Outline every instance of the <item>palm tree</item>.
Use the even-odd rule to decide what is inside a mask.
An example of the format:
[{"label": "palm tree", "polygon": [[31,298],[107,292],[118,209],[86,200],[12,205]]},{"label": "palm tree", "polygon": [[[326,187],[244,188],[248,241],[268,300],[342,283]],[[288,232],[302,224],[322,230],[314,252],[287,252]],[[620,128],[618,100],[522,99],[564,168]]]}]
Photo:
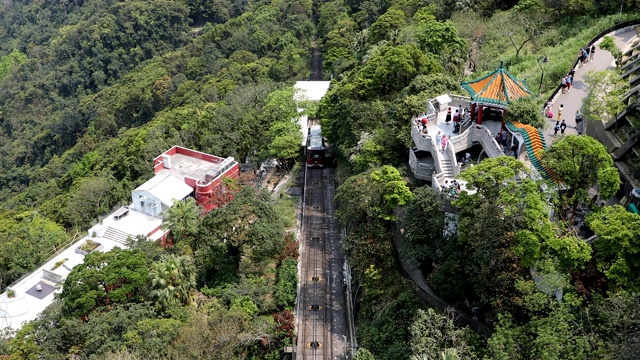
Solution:
[{"label": "palm tree", "polygon": [[440,353],[440,359],[443,360],[460,360],[460,357],[456,348],[448,348],[441,352]]},{"label": "palm tree", "polygon": [[173,255],[163,255],[159,261],[153,264],[150,274],[152,290],[151,295],[161,306],[166,307],[174,306],[180,304],[187,304],[191,302],[192,298],[191,291],[196,287],[196,269],[194,264],[190,257],[186,256],[177,256]]},{"label": "palm tree", "polygon": [[189,197],[184,201],[175,201],[174,205],[164,213],[164,220],[161,226],[162,229],[169,230],[171,238],[175,241],[184,239],[189,237],[190,234],[195,232],[199,226],[202,212],[198,204],[194,198]]}]

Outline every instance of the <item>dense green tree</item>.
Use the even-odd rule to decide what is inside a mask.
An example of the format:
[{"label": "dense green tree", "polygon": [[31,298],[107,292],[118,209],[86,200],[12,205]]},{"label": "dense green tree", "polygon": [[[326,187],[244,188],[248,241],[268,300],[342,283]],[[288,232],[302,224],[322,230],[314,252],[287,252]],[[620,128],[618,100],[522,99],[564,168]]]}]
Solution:
[{"label": "dense green tree", "polygon": [[179,304],[189,304],[192,300],[192,292],[195,288],[196,284],[196,269],[190,256],[163,255],[158,262],[153,263],[149,276],[151,283],[151,295],[159,304],[165,308],[169,308],[174,307]]},{"label": "dense green tree", "polygon": [[471,334],[469,328],[460,328],[454,323],[453,314],[440,314],[430,308],[426,310],[418,309],[415,319],[410,328],[411,334],[411,350],[414,355],[420,359],[444,359],[441,355],[444,351],[450,353],[453,351],[461,358],[468,359],[474,358],[469,343],[471,339]]},{"label": "dense green tree", "polygon": [[620,185],[619,175],[611,157],[604,146],[596,140],[588,136],[581,136],[569,135],[554,142],[551,146],[543,155],[541,161],[567,188],[561,194],[559,207],[561,210],[564,205],[570,205],[575,211],[580,201],[588,200],[588,190],[597,185],[600,198],[607,199],[614,195],[618,190]]},{"label": "dense green tree", "polygon": [[446,217],[442,209],[443,204],[438,197],[439,193],[431,187],[424,186],[414,190],[414,198],[407,204],[405,216],[405,229],[404,234],[411,252],[418,262],[422,263],[424,261],[435,255],[440,247],[444,242],[449,240],[449,235],[455,235],[445,232]]},{"label": "dense green tree", "polygon": [[0,81],[11,72],[15,68],[26,61],[27,56],[15,48],[10,54],[0,57]]},{"label": "dense green tree", "polygon": [[367,32],[368,42],[372,44],[376,44],[381,41],[390,39],[392,32],[401,30],[406,23],[405,15],[404,12],[396,8],[391,8],[382,15],[368,28]]},{"label": "dense green tree", "polygon": [[114,205],[114,200],[111,196],[113,193],[115,178],[98,176],[96,177],[88,177],[80,179],[76,185],[74,185],[70,192],[69,201],[67,205],[69,222],[77,226],[85,226],[109,210]]},{"label": "dense green tree", "polygon": [[270,140],[267,146],[269,156],[282,161],[287,169],[289,168],[289,164],[299,155],[302,142],[302,136],[300,126],[297,121],[293,120],[287,120],[275,122],[271,127],[269,131]]},{"label": "dense green tree", "polygon": [[407,44],[396,46],[385,45],[379,48],[364,65],[357,74],[353,80],[353,90],[352,95],[357,99],[363,100],[374,97],[384,97],[395,93],[410,84],[414,77],[420,74],[425,74],[441,72],[442,67],[433,56],[426,55],[413,44]]},{"label": "dense green tree", "polygon": [[466,59],[467,44],[465,39],[458,36],[458,32],[453,22],[448,20],[443,22],[435,19],[419,25],[416,30],[416,40],[422,49],[432,54],[438,55],[444,68],[451,73],[457,74],[461,71],[460,67]]},{"label": "dense green tree", "polygon": [[231,257],[245,256],[254,261],[260,261],[278,254],[284,245],[284,235],[282,222],[275,211],[271,197],[265,192],[259,192],[250,187],[243,187],[234,196],[233,200],[226,206],[217,208],[208,213],[204,219],[201,240],[205,243],[213,240],[213,245],[224,244],[229,247]]},{"label": "dense green tree", "polygon": [[297,288],[297,262],[293,259],[285,259],[281,263],[277,273],[276,286],[274,296],[276,305],[281,308],[287,308],[291,309],[295,303]]},{"label": "dense green tree", "polygon": [[255,357],[264,359],[266,354],[259,351],[263,349],[271,350],[275,343],[270,341],[273,334],[273,330],[265,319],[259,317],[251,318],[241,311],[235,309],[229,310],[215,303],[209,304],[208,314],[194,313],[190,314],[184,326],[178,331],[178,335],[174,343],[174,349],[181,359],[197,359],[208,358],[221,360],[246,356],[250,348],[257,347]]},{"label": "dense green tree", "polygon": [[589,309],[593,328],[599,334],[601,339],[606,343],[605,357],[615,359],[633,359],[640,350],[640,295],[620,291],[608,297],[598,297],[594,303]]},{"label": "dense green tree", "polygon": [[566,294],[561,301],[557,301],[546,294],[542,293],[532,281],[522,281],[518,286],[521,296],[522,306],[530,319],[522,325],[509,314],[500,314],[496,322],[495,331],[491,338],[487,340],[488,344],[486,358],[497,359],[575,359],[602,358],[601,348],[602,343],[597,334],[592,331],[589,321],[583,320],[587,314],[574,304],[579,303],[572,294]]},{"label": "dense green tree", "polygon": [[396,219],[394,212],[397,206],[402,206],[412,199],[413,195],[398,170],[389,165],[376,169],[372,169],[367,172],[350,178],[338,188],[335,200],[338,204],[336,218],[345,225],[354,225],[350,228],[358,224],[370,222],[375,219],[380,219],[388,221],[392,221]]},{"label": "dense green tree", "polygon": [[63,303],[65,314],[71,316],[85,316],[97,308],[113,305],[139,301],[145,293],[149,277],[148,270],[148,260],[144,254],[137,250],[124,250],[117,247],[108,252],[94,252],[87,255],[83,263],[76,266],[65,280],[60,298]]},{"label": "dense green tree", "polygon": [[355,360],[375,360],[375,358],[371,353],[370,351],[365,348],[360,347],[354,355],[352,359]]},{"label": "dense green tree", "polygon": [[640,289],[640,259],[636,256],[640,250],[640,215],[629,212],[620,205],[603,207],[600,211],[589,213],[585,221],[598,237],[593,245],[599,270],[605,273],[610,282],[611,290],[623,289],[634,292]]},{"label": "dense green tree", "polygon": [[613,70],[606,70],[597,72],[588,72],[585,77],[586,82],[589,86],[589,95],[585,101],[583,106],[586,119],[597,121],[601,121],[606,123],[614,119],[622,111],[629,105],[624,100],[623,96],[629,89],[630,85],[628,81],[622,78],[621,74]]},{"label": "dense green tree", "polygon": [[507,120],[515,122],[519,122],[523,124],[530,125],[536,128],[544,128],[546,121],[540,112],[540,106],[534,97],[522,97],[508,103],[506,117]]},{"label": "dense green tree", "polygon": [[470,265],[464,265],[468,277],[473,278],[474,291],[484,305],[490,303],[498,309],[516,306],[517,294],[515,290],[516,278],[527,275],[527,269],[546,259],[550,259],[558,263],[562,270],[569,271],[581,268],[590,258],[591,249],[588,244],[572,236],[562,234],[549,218],[549,211],[546,199],[539,190],[538,185],[528,177],[523,163],[510,157],[501,157],[485,160],[477,166],[471,167],[459,176],[468,182],[466,187],[477,190],[472,194],[463,191],[455,204],[459,209],[458,238],[465,248],[463,259]]},{"label": "dense green tree", "polygon": [[52,255],[59,251],[68,238],[63,228],[57,224],[47,219],[37,212],[25,212],[11,215],[4,219],[0,233],[0,290],[4,288],[23,275],[39,266]]}]

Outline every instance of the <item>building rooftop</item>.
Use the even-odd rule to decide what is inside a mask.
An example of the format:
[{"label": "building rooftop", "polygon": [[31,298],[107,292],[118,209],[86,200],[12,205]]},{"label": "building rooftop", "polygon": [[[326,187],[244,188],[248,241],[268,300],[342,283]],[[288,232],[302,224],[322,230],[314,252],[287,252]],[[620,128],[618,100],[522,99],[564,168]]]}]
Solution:
[{"label": "building rooftop", "polygon": [[462,83],[461,86],[469,92],[472,101],[482,102],[488,104],[506,105],[511,102],[521,97],[531,96],[532,92],[527,88],[525,80],[521,80],[516,78],[507,71],[501,63],[500,68],[477,80]]},{"label": "building rooftop", "polygon": [[320,101],[327,92],[330,85],[330,81],[297,81],[294,86],[295,91],[294,96],[294,100],[299,101],[309,100],[314,101]]},{"label": "building rooftop", "polygon": [[[192,187],[195,187],[195,182],[207,183],[223,174],[230,168],[237,163],[233,157],[222,158],[201,152],[177,146],[175,146],[154,159],[154,167],[156,175],[173,175],[180,179],[184,179],[186,183]],[[192,180],[191,184],[188,179]]]},{"label": "building rooftop", "polygon": [[175,199],[180,200],[188,196],[193,192],[193,188],[188,185],[182,180],[171,174],[164,174],[161,172],[140,186],[135,190],[144,190],[158,199],[168,207],[172,207]]},{"label": "building rooftop", "polygon": [[[74,251],[89,238],[84,237],[61,252],[38,269],[34,271],[10,288],[15,291],[15,297],[9,298],[7,292],[0,294],[0,329],[9,328],[20,329],[24,322],[35,320],[39,313],[40,313],[53,302],[55,294],[60,293],[60,288],[56,283],[43,278],[43,272],[47,270],[63,278],[60,286],[72,268],[84,261],[84,256]],[[100,251],[108,251],[116,247],[124,248],[124,245],[115,241],[104,239],[93,239],[103,246]],[[53,270],[54,266],[63,259],[67,259],[64,263]],[[36,286],[40,285],[40,291]]]}]

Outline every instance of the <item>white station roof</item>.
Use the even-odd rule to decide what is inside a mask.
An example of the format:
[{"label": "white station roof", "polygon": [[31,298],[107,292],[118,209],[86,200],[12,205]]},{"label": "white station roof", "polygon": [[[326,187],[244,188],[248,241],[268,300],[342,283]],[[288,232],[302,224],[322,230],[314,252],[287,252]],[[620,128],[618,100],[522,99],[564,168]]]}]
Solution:
[{"label": "white station roof", "polygon": [[294,94],[294,100],[299,101],[309,100],[314,101],[320,101],[327,92],[330,85],[330,81],[297,81],[294,86],[295,93]]}]

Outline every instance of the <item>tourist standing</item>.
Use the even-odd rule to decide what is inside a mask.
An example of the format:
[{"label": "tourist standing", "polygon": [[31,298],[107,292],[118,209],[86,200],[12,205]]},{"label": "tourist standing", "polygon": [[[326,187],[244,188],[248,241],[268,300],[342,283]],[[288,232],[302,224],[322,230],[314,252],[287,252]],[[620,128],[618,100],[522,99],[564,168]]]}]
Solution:
[{"label": "tourist standing", "polygon": [[557,135],[557,134],[560,129],[560,121],[557,121],[554,127],[554,136]]},{"label": "tourist standing", "polygon": [[560,125],[560,128],[561,134],[564,134],[565,131],[567,126],[565,120],[563,119]]},{"label": "tourist standing", "polygon": [[563,108],[563,104],[560,104],[560,106],[558,110],[557,119],[557,121],[562,121],[562,114]]},{"label": "tourist standing", "polygon": [[566,76],[567,80],[567,92],[570,92],[570,90],[572,83],[573,79],[573,75],[569,74]]},{"label": "tourist standing", "polygon": [[442,149],[443,153],[447,144],[447,136],[445,135],[443,135],[441,142]]},{"label": "tourist standing", "polygon": [[595,52],[596,48],[594,43],[591,47],[590,51],[589,60],[591,63],[593,60],[593,59]]},{"label": "tourist standing", "polygon": [[561,93],[564,94],[567,92],[567,80],[566,76],[563,76],[561,80]]},{"label": "tourist standing", "polygon": [[583,120],[583,114],[578,110],[577,110],[575,115],[576,129],[579,136],[581,133],[581,128],[582,124],[581,123]]},{"label": "tourist standing", "polygon": [[446,117],[445,120],[446,125],[449,125],[449,123],[452,119],[451,108],[450,106],[447,111]]},{"label": "tourist standing", "polygon": [[435,140],[436,146],[439,146],[440,144],[442,139],[442,135],[441,131],[438,131],[437,136],[436,134]]}]

